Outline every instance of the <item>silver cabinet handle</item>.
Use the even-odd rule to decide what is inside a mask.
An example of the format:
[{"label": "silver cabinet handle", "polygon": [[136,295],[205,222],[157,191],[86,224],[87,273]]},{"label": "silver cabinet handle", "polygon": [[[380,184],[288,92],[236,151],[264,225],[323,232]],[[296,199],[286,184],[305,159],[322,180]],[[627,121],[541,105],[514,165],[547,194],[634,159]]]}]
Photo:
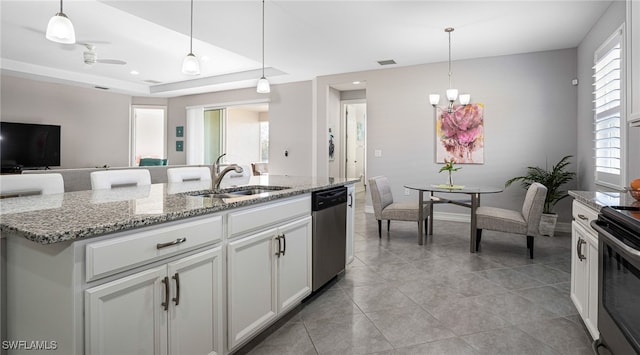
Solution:
[{"label": "silver cabinet handle", "polygon": [[274,254],[279,258],[281,254],[281,238],[282,238],[279,234],[276,238],[276,239],[278,242],[278,249],[276,253]]},{"label": "silver cabinet handle", "polygon": [[582,220],[588,220],[588,219],[585,215],[581,214],[578,214],[578,218]]},{"label": "silver cabinet handle", "polygon": [[348,206],[351,207],[353,206],[353,194],[349,194],[350,202]]},{"label": "silver cabinet handle", "polygon": [[283,246],[282,254],[284,257],[286,250],[286,236],[284,233],[282,234]]},{"label": "silver cabinet handle", "polygon": [[179,238],[174,241],[163,243],[158,243],[157,245],[157,249],[160,249],[176,245],[186,242],[187,240],[184,236],[183,238]]},{"label": "silver cabinet handle", "polygon": [[161,282],[164,284],[165,290],[165,302],[162,302],[161,305],[162,306],[164,311],[166,311],[168,310],[169,302],[169,279],[166,275]]},{"label": "silver cabinet handle", "polygon": [[180,286],[179,275],[177,271],[172,278],[175,280],[176,284],[176,297],[175,297],[172,299],[177,307],[178,304],[179,306],[180,296]]},{"label": "silver cabinet handle", "polygon": [[587,243],[579,237],[577,244],[577,254],[580,261],[585,260],[586,258],[582,252],[582,245]]}]

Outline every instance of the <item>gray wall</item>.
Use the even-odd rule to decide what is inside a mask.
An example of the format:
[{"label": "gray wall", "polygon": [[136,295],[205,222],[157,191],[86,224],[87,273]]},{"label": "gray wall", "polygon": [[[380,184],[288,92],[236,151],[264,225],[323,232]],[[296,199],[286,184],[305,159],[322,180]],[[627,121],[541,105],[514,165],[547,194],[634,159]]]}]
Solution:
[{"label": "gray wall", "polygon": [[[578,188],[582,190],[604,189],[594,184],[593,133],[593,90],[592,83],[594,52],[610,35],[625,22],[625,2],[614,1],[583,40],[577,49],[578,53],[577,59],[578,77],[580,81],[578,92],[577,147],[577,161],[579,176]],[[628,180],[640,177],[640,160],[637,156],[640,152],[640,128],[629,128],[627,132],[629,145],[627,158],[628,174]]]},{"label": "gray wall", "polygon": [[[565,155],[576,155],[576,124],[577,88],[571,85],[571,80],[576,77],[576,49],[561,50],[459,61],[453,63],[454,87],[472,95],[472,102],[485,104],[485,128],[484,165],[466,165],[453,176],[457,184],[502,186],[507,179],[524,174],[527,166],[553,164]],[[442,165],[435,163],[435,114],[428,101],[428,93],[439,93],[443,96],[448,84],[447,62],[323,77],[318,78],[318,118],[327,114],[329,98],[322,96],[332,84],[364,79],[367,84],[367,176],[387,175],[393,184],[394,200],[414,201],[418,196],[413,191],[410,196],[403,196],[403,185],[409,183],[444,183],[446,176],[437,172]],[[483,204],[520,209],[524,196],[524,189],[513,185],[502,193],[483,197]],[[326,154],[323,122],[318,119],[318,172],[328,171],[328,165],[321,155]],[[560,221],[570,221],[570,204],[568,200],[559,205]],[[438,210],[453,213],[469,213],[456,206],[439,206]],[[382,150],[382,157],[374,157],[373,152],[377,149]]]},{"label": "gray wall", "polygon": [[61,125],[61,168],[93,167],[106,165],[113,166],[127,166],[129,151],[130,110],[131,100],[130,96],[91,89],[38,81],[2,75],[1,80],[1,112],[0,119],[4,121]]}]

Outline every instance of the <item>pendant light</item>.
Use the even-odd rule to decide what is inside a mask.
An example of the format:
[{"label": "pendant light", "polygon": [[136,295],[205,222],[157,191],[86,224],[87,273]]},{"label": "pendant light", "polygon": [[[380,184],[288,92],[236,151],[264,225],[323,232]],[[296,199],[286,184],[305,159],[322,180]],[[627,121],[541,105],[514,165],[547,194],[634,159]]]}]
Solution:
[{"label": "pendant light", "polygon": [[[458,90],[451,87],[451,78],[452,74],[451,65],[451,33],[455,29],[451,27],[448,27],[443,30],[448,33],[449,41],[449,58],[448,63],[449,89],[446,90],[446,94],[448,102],[448,111],[450,114],[453,110],[453,104],[458,97]],[[430,104],[435,107],[439,102],[440,98],[440,94],[430,94],[429,97]],[[469,104],[470,100],[470,94],[460,94],[460,102],[463,106]]]},{"label": "pendant light", "polygon": [[68,44],[74,44],[76,41],[75,37],[75,33],[73,25],[67,16],[63,13],[63,2],[64,1],[60,0],[60,11],[57,13],[49,20],[46,32],[46,38],[51,41],[59,43]]},{"label": "pendant light", "polygon": [[182,73],[189,75],[200,75],[200,68],[198,60],[194,54],[192,50],[193,34],[193,0],[191,0],[191,18],[190,41],[190,50],[188,55],[184,58],[182,68]]},{"label": "pendant light", "polygon": [[265,44],[264,35],[264,22],[265,24],[264,17],[264,11],[265,5],[263,0],[262,3],[262,76],[259,80],[257,86],[257,92],[260,93],[270,93],[270,86],[269,82],[266,78],[264,72],[264,42]]}]

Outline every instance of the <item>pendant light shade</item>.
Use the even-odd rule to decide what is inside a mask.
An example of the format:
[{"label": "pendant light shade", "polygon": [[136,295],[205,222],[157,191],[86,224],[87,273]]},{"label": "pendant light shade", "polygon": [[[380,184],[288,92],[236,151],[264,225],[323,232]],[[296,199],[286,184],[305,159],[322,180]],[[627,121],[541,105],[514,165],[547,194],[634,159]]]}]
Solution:
[{"label": "pendant light shade", "polygon": [[436,106],[438,104],[440,99],[440,95],[438,94],[430,94],[429,97],[430,103],[432,106]]},{"label": "pendant light shade", "polygon": [[200,73],[200,68],[198,60],[193,53],[189,53],[183,60],[182,71],[184,74],[193,75],[199,75]]},{"label": "pendant light shade", "polygon": [[257,84],[257,93],[270,93],[270,86],[269,82],[266,78],[264,72],[264,46],[265,48],[264,41],[264,32],[265,25],[264,27],[265,20],[264,22],[265,15],[264,17],[265,10],[264,12],[265,7],[264,0],[262,2],[262,76],[259,80]]},{"label": "pendant light shade", "polygon": [[200,67],[199,62],[197,58],[193,53],[192,47],[193,37],[193,0],[191,0],[191,14],[190,37],[190,50],[188,55],[184,58],[182,68],[182,73],[189,75],[200,75]]},{"label": "pendant light shade", "polygon": [[270,84],[268,80],[264,77],[260,78],[257,85],[257,92],[260,93],[270,93]]},{"label": "pendant light shade", "polygon": [[46,32],[46,38],[51,41],[59,43],[68,44],[74,44],[76,41],[75,37],[75,33],[73,25],[67,16],[64,14],[62,0],[60,0],[60,11],[57,13],[49,20]]}]

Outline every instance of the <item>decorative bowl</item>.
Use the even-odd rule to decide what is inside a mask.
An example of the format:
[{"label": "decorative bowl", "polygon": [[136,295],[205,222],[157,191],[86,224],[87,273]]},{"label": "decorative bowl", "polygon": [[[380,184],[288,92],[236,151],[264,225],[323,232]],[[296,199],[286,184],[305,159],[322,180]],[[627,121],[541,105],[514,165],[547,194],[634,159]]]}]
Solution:
[{"label": "decorative bowl", "polygon": [[634,190],[628,187],[626,188],[629,193],[635,200],[640,201],[640,190]]}]

